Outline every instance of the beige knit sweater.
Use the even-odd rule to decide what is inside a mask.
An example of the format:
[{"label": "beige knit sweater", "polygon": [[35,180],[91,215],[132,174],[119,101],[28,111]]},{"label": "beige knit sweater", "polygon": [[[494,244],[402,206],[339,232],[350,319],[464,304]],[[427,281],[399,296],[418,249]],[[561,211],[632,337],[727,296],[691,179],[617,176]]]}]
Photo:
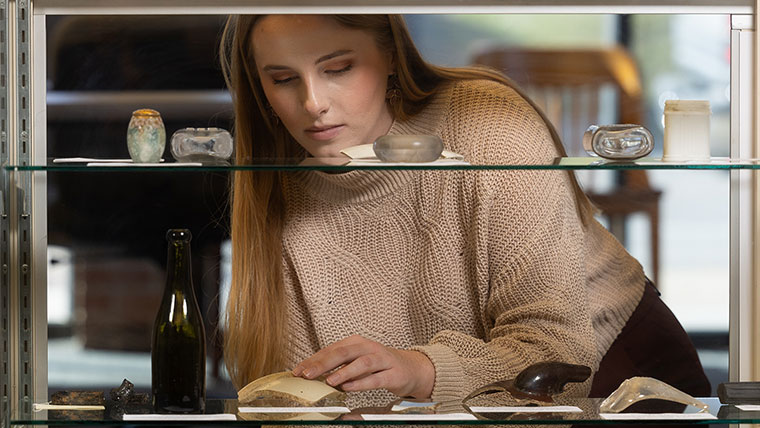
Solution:
[{"label": "beige knit sweater", "polygon": [[[584,364],[595,368],[641,299],[645,278],[640,264],[596,221],[584,229],[578,217],[573,192],[566,171],[533,170],[457,171],[355,171],[339,174],[312,172],[295,173],[285,178],[286,222],[283,239],[284,273],[289,298],[290,346],[287,357],[291,367],[328,344],[356,333],[391,347],[421,350],[432,360],[436,373],[433,398],[439,400],[458,398],[493,380],[508,379],[531,363],[550,360]],[[393,123],[390,134],[433,134],[441,136],[447,149],[463,154],[471,164],[548,164],[558,155],[543,120],[527,102],[511,88],[489,81],[465,81],[445,86],[426,109],[409,121]],[[383,405],[393,397],[385,390],[351,394],[349,405]],[[570,390],[572,394],[587,395],[589,381]]]}]

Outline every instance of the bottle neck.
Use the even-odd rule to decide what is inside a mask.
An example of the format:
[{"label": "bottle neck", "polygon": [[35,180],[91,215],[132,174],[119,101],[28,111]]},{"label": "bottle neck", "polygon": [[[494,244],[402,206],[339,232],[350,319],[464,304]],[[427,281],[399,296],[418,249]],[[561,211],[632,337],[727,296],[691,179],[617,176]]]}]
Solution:
[{"label": "bottle neck", "polygon": [[190,245],[189,242],[177,241],[170,241],[168,247],[167,270],[167,289],[186,291],[192,291],[192,271]]}]

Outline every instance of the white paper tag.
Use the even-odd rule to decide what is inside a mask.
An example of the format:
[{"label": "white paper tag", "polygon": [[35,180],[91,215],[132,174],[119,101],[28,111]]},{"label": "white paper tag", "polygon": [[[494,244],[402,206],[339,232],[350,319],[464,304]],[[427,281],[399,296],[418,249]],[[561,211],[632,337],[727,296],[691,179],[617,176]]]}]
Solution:
[{"label": "white paper tag", "polygon": [[[341,153],[356,161],[368,161],[373,160],[377,162],[380,162],[374,152],[373,144],[364,144],[362,145],[352,146],[341,150]],[[441,154],[441,159],[437,160],[452,160],[463,161],[463,155],[447,150],[443,150]]]},{"label": "white paper tag", "polygon": [[465,420],[478,420],[474,415],[467,413],[430,414],[417,414],[405,413],[403,414],[361,414],[362,418],[367,421],[442,421]]},{"label": "white paper tag", "polygon": [[704,412],[706,413],[601,413],[599,414],[602,419],[613,420],[703,420],[718,419],[714,415]]},{"label": "white paper tag", "polygon": [[565,413],[582,413],[581,409],[575,406],[501,406],[495,407],[475,406],[470,408],[471,411],[477,413],[486,413],[490,412],[497,413],[546,413],[550,412]]},{"label": "white paper tag", "polygon": [[736,408],[738,408],[743,411],[760,411],[760,405],[748,404],[744,404],[746,405],[735,405]]},{"label": "white paper tag", "polygon": [[[111,163],[130,163],[133,161],[130,159],[104,159],[81,157],[74,157],[70,158],[57,158],[53,159],[53,163],[84,163],[88,162]],[[161,159],[161,163],[165,160]]]},{"label": "white paper tag", "polygon": [[125,414],[123,416],[123,420],[128,421],[218,421],[233,421],[237,420],[236,415],[232,414]]},{"label": "white paper tag", "polygon": [[422,402],[402,401],[401,403],[393,405],[390,411],[394,412],[398,412],[406,410],[412,408],[416,409],[425,408],[433,408],[440,403],[434,402]]},{"label": "white paper tag", "polygon": [[203,164],[199,162],[185,162],[163,163],[139,163],[127,162],[123,163],[111,162],[90,162],[85,165],[91,167],[175,167],[198,166],[203,166]]},{"label": "white paper tag", "polygon": [[242,413],[351,413],[349,408],[340,406],[329,406],[327,407],[239,407],[238,410]]}]

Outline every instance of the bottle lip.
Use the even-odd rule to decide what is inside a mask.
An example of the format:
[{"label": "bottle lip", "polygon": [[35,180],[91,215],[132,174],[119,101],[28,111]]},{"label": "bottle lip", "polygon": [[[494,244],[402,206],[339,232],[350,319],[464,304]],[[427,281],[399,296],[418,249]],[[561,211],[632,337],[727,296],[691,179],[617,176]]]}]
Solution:
[{"label": "bottle lip", "polygon": [[146,108],[143,108],[133,111],[132,115],[134,116],[153,117],[160,117],[160,113],[157,111],[152,109]]},{"label": "bottle lip", "polygon": [[189,229],[169,229],[166,234],[166,239],[169,241],[179,241],[190,242],[192,238],[192,234]]}]

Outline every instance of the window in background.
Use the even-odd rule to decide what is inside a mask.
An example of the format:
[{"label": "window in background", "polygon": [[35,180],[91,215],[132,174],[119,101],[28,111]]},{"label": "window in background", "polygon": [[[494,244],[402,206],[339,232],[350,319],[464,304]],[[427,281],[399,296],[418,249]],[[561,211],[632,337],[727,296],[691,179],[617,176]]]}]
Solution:
[{"label": "window in background", "polygon": [[[728,366],[729,281],[729,173],[725,171],[695,171],[691,173],[671,171],[651,171],[650,177],[653,184],[664,191],[661,210],[662,220],[662,273],[660,283],[663,298],[687,329],[700,350],[700,357],[713,379],[728,380],[722,370]],[[664,100],[669,99],[696,99],[709,100],[712,112],[710,143],[712,157],[728,157],[730,147],[730,17],[723,15],[676,15],[670,16],[642,15],[631,18],[631,47],[639,61],[641,72],[646,83],[644,87],[647,110],[647,125],[658,141],[662,141]],[[631,237],[640,237],[645,226],[639,218],[630,223]],[[631,239],[632,252],[639,253],[645,244],[639,239]],[[661,143],[655,156],[662,156]]]}]

